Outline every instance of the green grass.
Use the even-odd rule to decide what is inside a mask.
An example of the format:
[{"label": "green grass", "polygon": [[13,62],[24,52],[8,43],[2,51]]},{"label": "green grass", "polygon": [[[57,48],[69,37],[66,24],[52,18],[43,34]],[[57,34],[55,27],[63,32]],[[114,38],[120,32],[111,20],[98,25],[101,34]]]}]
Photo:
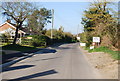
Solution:
[{"label": "green grass", "polygon": [[119,51],[114,51],[110,49],[107,47],[98,47],[100,48],[90,49],[89,48],[88,52],[102,52],[107,53],[111,55],[113,59],[120,60],[120,55]]},{"label": "green grass", "polygon": [[85,50],[89,50],[89,47],[84,47]]},{"label": "green grass", "polygon": [[2,51],[0,51],[0,56],[2,53],[2,55],[6,53]]},{"label": "green grass", "polygon": [[0,47],[3,46],[8,45],[8,43],[4,43],[0,42]]},{"label": "green grass", "polygon": [[[41,46],[39,47],[34,47],[37,48],[46,48],[48,46]],[[35,46],[26,45],[23,45],[21,46],[33,47]]]},{"label": "green grass", "polygon": [[38,48],[26,46],[22,46],[17,44],[15,45],[11,44],[9,45],[2,46],[2,49],[5,50],[12,50],[24,52],[27,51],[36,49]]}]

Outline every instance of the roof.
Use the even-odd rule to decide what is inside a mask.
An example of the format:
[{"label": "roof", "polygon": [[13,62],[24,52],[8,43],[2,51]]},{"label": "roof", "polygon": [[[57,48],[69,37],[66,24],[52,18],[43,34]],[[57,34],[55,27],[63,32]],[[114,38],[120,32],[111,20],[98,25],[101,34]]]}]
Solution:
[{"label": "roof", "polygon": [[[16,27],[11,24],[7,22],[6,22],[0,25],[0,27],[1,27],[6,24],[7,24],[13,28],[16,29]],[[21,30],[18,30],[21,32],[25,34],[27,33]]]}]

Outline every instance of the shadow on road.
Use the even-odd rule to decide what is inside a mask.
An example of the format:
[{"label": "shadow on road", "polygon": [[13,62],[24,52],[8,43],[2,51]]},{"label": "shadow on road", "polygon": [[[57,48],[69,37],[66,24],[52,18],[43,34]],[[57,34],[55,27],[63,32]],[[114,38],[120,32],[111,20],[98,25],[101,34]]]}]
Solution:
[{"label": "shadow on road", "polygon": [[16,70],[28,68],[35,66],[36,65],[22,65],[20,66],[10,67],[2,71],[4,72],[14,70]]},{"label": "shadow on road", "polygon": [[54,53],[58,52],[54,49],[43,49],[42,51],[34,53],[37,54],[45,54]]},{"label": "shadow on road", "polygon": [[56,47],[56,49],[64,50],[69,49],[71,48],[69,47]]},{"label": "shadow on road", "polygon": [[52,57],[54,58],[50,58],[42,59],[43,60],[47,60],[56,59],[60,57]]},{"label": "shadow on road", "polygon": [[[52,45],[54,46],[50,46],[55,49],[63,50],[66,49],[70,49],[72,47],[69,47],[69,45],[70,44],[72,43],[57,43],[57,44]],[[65,44],[69,44],[68,45],[68,46],[64,47],[60,46]]]},{"label": "shadow on road", "polygon": [[34,63],[40,61],[53,60],[58,58],[62,58],[60,57],[52,57],[50,58],[38,59],[30,61],[25,62],[21,62],[20,64],[27,63]]},{"label": "shadow on road", "polygon": [[53,69],[48,71],[47,71],[39,73],[38,73],[31,75],[26,76],[14,79],[8,80],[9,81],[16,81],[17,80],[18,81],[30,79],[37,77],[49,75],[57,73],[59,72],[57,72]]}]

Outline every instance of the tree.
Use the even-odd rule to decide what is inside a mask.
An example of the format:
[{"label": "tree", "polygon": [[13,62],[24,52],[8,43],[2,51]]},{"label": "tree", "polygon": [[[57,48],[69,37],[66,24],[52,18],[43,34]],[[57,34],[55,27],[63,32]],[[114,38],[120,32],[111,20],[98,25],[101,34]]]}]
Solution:
[{"label": "tree", "polygon": [[[65,31],[61,30],[61,27],[63,30],[63,26],[62,28],[61,26],[59,30],[55,29],[53,29],[53,41],[56,42],[61,42],[65,43],[76,42],[76,37],[74,36],[69,32],[63,32]],[[47,30],[45,35],[49,37],[51,36],[51,29],[49,30]]]},{"label": "tree", "polygon": [[107,5],[111,3],[108,2],[96,2],[92,3],[89,9],[84,11],[85,14],[83,15],[86,17],[82,18],[82,24],[83,24],[86,31],[92,31],[96,28],[98,28],[95,26],[101,23],[106,23],[109,19],[107,18],[111,18],[111,16],[108,11],[110,9],[106,7],[108,6]]},{"label": "tree", "polygon": [[62,26],[60,26],[59,31],[62,32],[64,31],[64,27]]},{"label": "tree", "polygon": [[34,7],[33,6],[31,3],[25,2],[3,2],[1,6],[3,14],[6,15],[13,20],[14,23],[15,21],[16,25],[16,29],[15,36],[13,42],[13,44],[16,44],[16,42],[18,35],[18,30],[22,27],[23,23],[28,17],[29,16],[31,15],[31,12],[36,8]]},{"label": "tree", "polygon": [[48,19],[51,19],[51,11],[46,9],[47,8],[41,8],[39,11],[38,9],[34,10],[34,11],[28,19],[28,27],[31,29],[34,34],[40,35],[44,33],[43,28],[44,28],[46,24],[52,22]]},{"label": "tree", "polygon": [[[81,22],[84,26],[85,33],[86,32],[91,33],[91,35],[96,35],[101,37],[106,36],[108,36],[108,40],[109,38],[112,42],[112,45],[115,46],[116,41],[117,43],[118,33],[117,35],[118,28],[117,17],[115,15],[117,14],[115,14],[116,12],[112,10],[114,9],[110,8],[109,7],[108,5],[113,3],[107,2],[106,0],[103,2],[98,2],[100,1],[92,3],[89,9],[84,11],[84,18],[82,18],[82,22]],[[102,42],[104,42],[103,40]],[[112,13],[113,12],[115,13]]]}]

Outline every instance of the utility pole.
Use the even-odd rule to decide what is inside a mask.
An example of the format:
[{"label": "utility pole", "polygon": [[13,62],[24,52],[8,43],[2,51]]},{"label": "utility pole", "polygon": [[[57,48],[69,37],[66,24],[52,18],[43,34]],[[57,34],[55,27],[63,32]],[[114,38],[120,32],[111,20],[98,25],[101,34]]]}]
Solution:
[{"label": "utility pole", "polygon": [[79,25],[78,23],[77,32],[77,37],[78,37]]},{"label": "utility pole", "polygon": [[53,32],[54,20],[54,9],[52,9],[52,23],[51,34],[51,39],[53,39]]},{"label": "utility pole", "polygon": [[81,41],[80,40],[80,37],[78,36],[79,32],[78,33],[79,29],[79,25],[78,23],[77,32],[77,40]]}]

